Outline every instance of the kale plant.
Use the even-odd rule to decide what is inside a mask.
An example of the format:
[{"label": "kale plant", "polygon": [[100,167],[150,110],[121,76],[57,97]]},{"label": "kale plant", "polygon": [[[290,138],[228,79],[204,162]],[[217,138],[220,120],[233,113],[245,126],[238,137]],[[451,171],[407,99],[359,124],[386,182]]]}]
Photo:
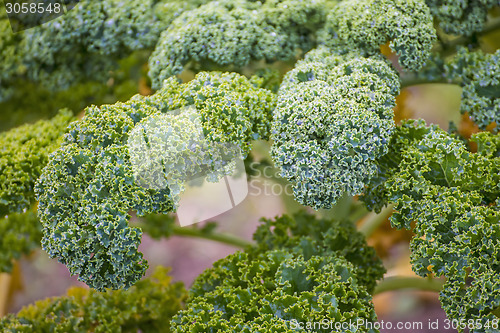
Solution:
[{"label": "kale plant", "polygon": [[[10,273],[22,256],[41,249],[64,265],[91,289],[71,289],[66,295],[42,301],[0,319],[1,332],[378,332],[369,324],[378,321],[372,297],[389,289],[416,288],[438,292],[441,306],[460,332],[499,332],[500,313],[500,15],[499,0],[129,0],[81,1],[74,9],[45,24],[17,33],[12,32],[5,3],[0,1],[0,110],[6,122],[0,135],[0,273]],[[276,170],[275,183],[291,187],[294,193],[281,195],[286,210],[274,218],[262,218],[250,241],[217,230],[217,222],[187,227],[176,226],[175,216],[187,180],[199,175],[212,183],[233,173],[235,166],[222,157],[240,153],[245,165]],[[155,239],[177,236],[204,238],[238,247],[239,251],[219,260],[197,277],[189,289],[170,280],[164,267],[145,279],[148,263],[138,248],[145,233]],[[461,88],[460,108],[455,111],[461,120],[445,129],[402,112],[409,87],[440,83]],[[414,277],[387,277],[383,252],[372,247],[387,216],[393,229],[411,229],[414,238],[407,240]],[[309,322],[328,323],[334,326],[309,327]],[[259,172],[247,175],[250,182]]]}]

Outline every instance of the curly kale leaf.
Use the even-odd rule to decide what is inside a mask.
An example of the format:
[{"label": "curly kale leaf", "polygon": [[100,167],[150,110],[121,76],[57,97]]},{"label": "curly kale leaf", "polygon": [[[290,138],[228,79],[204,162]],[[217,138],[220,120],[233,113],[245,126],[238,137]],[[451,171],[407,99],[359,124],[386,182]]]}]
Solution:
[{"label": "curly kale leaf", "polygon": [[387,202],[395,203],[395,211],[390,220],[395,227],[410,229],[412,221],[416,221],[415,236],[411,243],[413,271],[422,276],[432,274],[447,276],[448,280],[441,294],[441,301],[448,316],[453,319],[475,319],[485,320],[493,318],[491,312],[500,306],[500,291],[498,287],[500,235],[498,200],[500,193],[500,136],[485,132],[474,134],[470,141],[477,142],[478,150],[475,154],[468,150],[464,143],[434,126],[428,127],[422,122],[406,122],[396,130],[391,143],[389,153],[379,161],[379,174],[370,185],[371,189],[363,199],[373,207],[379,207]]},{"label": "curly kale leaf", "polygon": [[471,35],[482,30],[487,17],[488,10],[496,6],[500,6],[500,2],[497,0],[425,0],[430,9],[432,15],[438,19],[439,26],[447,33],[459,35]]},{"label": "curly kale leaf", "polygon": [[[332,330],[321,327],[307,327],[306,322],[330,322],[335,324],[364,321],[372,321],[376,319],[369,293],[377,279],[381,277],[384,270],[373,250],[367,246],[363,236],[357,232],[351,223],[316,218],[312,215],[302,211],[292,216],[285,215],[274,220],[262,219],[263,223],[254,234],[257,244],[218,261],[194,281],[186,307],[172,320],[172,331],[177,332],[298,332],[328,332]],[[344,332],[376,332],[368,329],[351,326]]]},{"label": "curly kale leaf", "polygon": [[268,61],[294,59],[297,49],[308,50],[313,46],[312,32],[324,21],[323,1],[276,0],[261,2],[242,0],[214,1],[182,14],[162,34],[154,52],[150,58],[150,75],[154,88],[160,88],[165,79],[181,72],[186,64],[190,61],[211,63],[220,66],[234,65],[240,67],[246,65],[252,60],[264,59]]},{"label": "curly kale leaf", "polygon": [[395,104],[395,97],[399,91],[399,80],[397,74],[388,63],[381,59],[349,55],[344,57],[333,55],[325,56],[325,49],[321,48],[308,53],[304,61],[298,63],[295,69],[287,73],[280,88],[277,106],[274,112],[271,137],[274,141],[271,152],[275,164],[280,171],[282,176],[292,183],[296,200],[302,204],[316,208],[329,208],[346,192],[351,195],[356,195],[362,192],[366,183],[376,171],[376,159],[385,154],[394,126],[392,109]]},{"label": "curly kale leaf", "polygon": [[[389,194],[386,185],[390,177],[397,172],[402,159],[402,151],[407,147],[411,145],[416,141],[421,139],[428,130],[423,119],[415,123],[411,122],[403,122],[400,126],[396,126],[395,130],[389,144],[389,149],[388,153],[380,157],[377,161],[377,170],[375,174],[371,179],[366,189],[360,198],[364,202],[368,209],[379,213],[384,206],[388,204],[389,200]],[[432,128],[437,130],[436,125]]]},{"label": "curly kale leaf", "polygon": [[365,286],[369,292],[372,292],[377,280],[381,279],[385,271],[381,261],[377,256],[373,248],[369,247],[366,243],[365,237],[357,231],[353,223],[349,221],[337,221],[325,219],[318,219],[314,215],[301,211],[292,216],[284,215],[273,220],[269,219],[262,219],[263,224],[259,226],[254,234],[254,239],[257,244],[254,248],[246,250],[248,253],[255,254],[277,249],[284,249],[302,254],[306,260],[312,256],[336,256],[343,257],[354,266],[354,271],[357,275],[358,283]]},{"label": "curly kale leaf", "polygon": [[34,249],[40,247],[41,227],[35,213],[29,211],[35,201],[34,185],[36,181],[42,173],[42,169],[48,162],[50,153],[58,148],[68,125],[74,119],[70,110],[61,110],[58,115],[49,120],[42,120],[32,124],[26,124],[8,131],[0,133],[0,246],[0,272],[10,272],[12,268],[12,261],[19,258],[24,254],[28,254]]},{"label": "curly kale leaf", "polygon": [[493,54],[486,54],[481,51],[471,52],[464,48],[461,48],[452,60],[446,63],[446,75],[452,79],[460,83],[463,88],[462,93],[462,99],[460,111],[463,113],[467,112],[480,129],[484,130],[493,123],[497,124],[493,129],[494,132],[498,132],[500,128],[500,49]]},{"label": "curly kale leaf", "polygon": [[208,0],[164,0],[130,1],[110,0],[98,1],[82,0],[72,9],[62,16],[23,32],[13,34],[3,6],[0,6],[0,54],[2,61],[0,65],[0,101],[5,100],[14,92],[13,83],[17,77],[43,83],[44,88],[53,91],[60,91],[81,82],[94,81],[105,82],[111,77],[111,72],[119,67],[118,61],[139,50],[152,50],[156,44],[161,32],[165,30],[173,20],[183,12],[198,7]]},{"label": "curly kale leaf", "polygon": [[30,211],[25,213],[16,213],[10,214],[0,220],[0,272],[11,272],[13,265],[13,260],[19,259],[23,255],[29,254],[32,251],[40,247],[40,242],[42,235],[42,227],[35,213]]},{"label": "curly kale leaf", "polygon": [[8,315],[0,320],[0,331],[5,332],[73,332],[77,333],[98,332],[170,332],[168,322],[181,308],[187,294],[181,282],[172,283],[167,269],[158,267],[151,277],[139,282],[133,287],[128,290],[101,292],[80,288],[73,288],[69,290],[66,296],[51,298],[41,301],[24,308],[16,315]]},{"label": "curly kale leaf", "polygon": [[68,125],[74,119],[70,110],[61,110],[58,115],[49,120],[41,120],[33,124],[26,124],[5,132],[0,132],[0,217],[15,212],[22,212],[31,207],[35,200],[34,187],[36,181],[42,172],[42,168],[47,164],[50,153],[57,149],[61,142],[64,134]]},{"label": "curly kale leaf", "polygon": [[[190,296],[185,309],[180,311],[171,322],[173,332],[294,332],[306,332],[311,330],[305,327],[306,322],[320,322],[324,320],[339,323],[376,320],[371,297],[363,286],[359,284],[352,264],[341,257],[333,256],[320,256],[314,255],[307,258],[301,254],[291,253],[285,250],[275,250],[261,253],[253,258],[246,253],[238,252],[216,262],[213,268],[208,269],[197,278],[190,291]],[[355,327],[351,327],[344,332],[375,332]],[[315,327],[314,332],[329,332],[332,330]]]},{"label": "curly kale leaf", "polygon": [[98,290],[127,288],[134,284],[145,272],[147,264],[137,249],[142,235],[141,229],[128,227],[129,211],[135,211],[140,216],[150,213],[166,213],[175,210],[174,198],[169,187],[155,188],[140,186],[134,173],[128,142],[131,133],[136,126],[147,120],[192,105],[198,110],[206,141],[217,143],[231,143],[239,146],[243,154],[248,154],[251,140],[268,136],[270,112],[274,106],[274,97],[271,92],[254,87],[245,77],[235,73],[201,73],[186,85],[170,79],[162,90],[149,97],[135,96],[125,103],[87,107],[84,119],[72,124],[61,147],[53,153],[38,182],[36,190],[39,202],[39,214],[43,227],[42,245],[45,251],[66,265],[72,274],[78,274],[81,281]]},{"label": "curly kale leaf", "polygon": [[173,200],[176,206],[180,199],[179,195],[185,190],[184,182],[202,177],[208,181],[215,182],[219,181],[222,177],[233,174],[235,170],[235,164],[231,159],[240,156],[240,146],[236,144],[227,144],[205,139],[203,132],[203,124],[202,119],[194,106],[189,106],[176,112],[147,117],[135,126],[128,139],[130,159],[133,166],[135,180],[138,185],[143,187],[160,189],[168,187]]},{"label": "curly kale leaf", "polygon": [[155,17],[159,26],[159,30],[160,32],[164,31],[173,20],[181,15],[183,12],[194,9],[198,7],[211,1],[212,0],[162,0],[153,2],[155,2],[154,9],[153,7]]},{"label": "curly kale leaf", "polygon": [[153,14],[153,0],[143,1],[138,0],[125,2],[118,0],[92,1],[84,0],[67,13],[42,25],[26,31],[26,42],[29,46],[25,61],[28,66],[28,76],[32,79],[54,89],[65,89],[74,83],[91,79],[103,81],[109,78],[109,71],[116,68],[116,60],[124,57],[134,51],[153,47],[160,33]]},{"label": "curly kale leaf", "polygon": [[26,70],[24,63],[24,54],[26,45],[23,33],[13,33],[3,2],[2,0],[0,3],[0,59],[3,59],[0,63],[0,102],[7,100],[13,92],[11,85],[14,78],[18,76],[22,76]]},{"label": "curly kale leaf", "polygon": [[339,3],[330,13],[327,18],[324,30],[320,32],[319,42],[329,47],[336,48],[343,46],[352,49],[353,46],[365,55],[372,55],[380,52],[380,46],[390,41],[390,48],[399,55],[399,64],[409,70],[418,70],[424,65],[429,56],[436,35],[431,15],[428,8],[423,0],[346,0]]}]

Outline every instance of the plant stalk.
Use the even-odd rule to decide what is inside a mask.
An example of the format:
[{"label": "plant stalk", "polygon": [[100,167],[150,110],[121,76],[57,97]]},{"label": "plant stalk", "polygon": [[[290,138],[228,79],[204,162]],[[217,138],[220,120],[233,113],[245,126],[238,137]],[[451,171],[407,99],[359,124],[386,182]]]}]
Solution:
[{"label": "plant stalk", "polygon": [[386,206],[379,214],[372,212],[366,217],[358,228],[359,231],[367,237],[371,236],[376,229],[382,224],[393,211],[393,204]]},{"label": "plant stalk", "polygon": [[479,37],[487,34],[500,28],[500,17],[489,20],[486,24],[485,23],[483,30],[476,33],[470,36],[461,36],[444,43],[443,47],[439,47],[437,51],[439,51],[447,55],[451,54],[451,53],[455,52],[456,46],[461,45],[465,45],[473,41]]},{"label": "plant stalk", "polygon": [[7,273],[0,273],[0,318],[6,315],[7,311],[7,305],[12,278],[12,275]]},{"label": "plant stalk", "polygon": [[245,240],[236,236],[230,234],[220,233],[211,233],[205,232],[201,229],[191,227],[187,227],[173,226],[173,235],[181,236],[186,237],[193,237],[206,239],[215,241],[240,248],[244,248],[253,244],[253,243]]},{"label": "plant stalk", "polygon": [[407,79],[402,79],[401,82],[401,90],[408,87],[424,84],[448,84],[457,85],[460,83],[452,81],[451,81],[445,78],[441,78],[434,80],[430,80],[422,78],[411,78]]},{"label": "plant stalk", "polygon": [[[478,37],[485,35],[500,28],[500,17],[492,19],[486,23],[483,30],[474,34],[470,36],[463,36],[455,38],[450,40],[443,37],[439,35],[439,45],[435,46],[433,51],[441,53],[441,55],[445,57],[451,55],[456,52],[456,47],[460,45],[466,45],[473,42],[478,39]],[[407,79],[402,79],[401,85],[401,89],[412,86],[423,84],[443,83],[446,84],[459,84],[459,82],[454,82],[449,80],[445,78],[439,78],[435,80],[428,80],[421,78],[409,78]]]},{"label": "plant stalk", "polygon": [[442,289],[444,282],[443,280],[434,278],[405,277],[397,276],[386,278],[380,281],[375,288],[373,295],[376,295],[384,292],[405,289],[415,289],[427,291],[440,292]]}]

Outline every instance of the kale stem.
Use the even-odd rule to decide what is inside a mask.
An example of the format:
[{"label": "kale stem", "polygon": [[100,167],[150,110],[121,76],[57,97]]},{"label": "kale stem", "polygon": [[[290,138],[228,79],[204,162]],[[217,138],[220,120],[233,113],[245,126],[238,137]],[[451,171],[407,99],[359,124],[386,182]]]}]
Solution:
[{"label": "kale stem", "polygon": [[0,276],[0,318],[5,315],[6,315],[7,311],[7,304],[10,287],[11,287],[12,275],[7,273],[1,273]]},{"label": "kale stem", "polygon": [[449,84],[459,84],[456,82],[452,82],[449,80],[445,78],[440,78],[435,80],[431,80],[423,78],[411,78],[407,79],[402,79],[401,82],[401,90],[408,87],[423,84],[434,84],[438,83]]},{"label": "kale stem", "polygon": [[442,289],[444,281],[440,279],[433,278],[407,277],[395,276],[386,278],[380,281],[375,288],[373,295],[376,295],[384,292],[405,289],[415,289],[427,291],[440,292]]},{"label": "kale stem", "polygon": [[500,18],[496,18],[488,21],[484,26],[483,30],[476,33],[470,36],[461,36],[444,43],[443,42],[443,46],[436,47],[436,51],[440,52],[444,55],[450,55],[454,53],[458,45],[466,45],[477,41],[477,38],[480,36],[485,35],[500,28]]},{"label": "kale stem", "polygon": [[202,229],[190,227],[186,227],[174,226],[172,230],[173,235],[188,237],[193,237],[206,239],[215,241],[237,247],[244,248],[253,244],[253,243],[233,235],[224,233],[206,232]]},{"label": "kale stem", "polygon": [[337,201],[333,207],[329,209],[319,209],[317,212],[317,216],[321,218],[328,219],[333,219],[340,220],[347,219],[351,210],[354,200],[353,196],[344,193]]},{"label": "kale stem", "polygon": [[[439,43],[434,47],[434,51],[440,53],[442,57],[450,56],[456,52],[456,48],[460,45],[465,46],[469,44],[477,44],[479,37],[494,31],[500,28],[500,17],[489,20],[485,25],[484,29],[470,36],[461,36],[450,40],[439,34],[439,29],[438,32],[438,39]],[[441,83],[450,84],[460,84],[460,82],[453,82],[445,78],[439,78],[432,80],[421,78],[409,77],[409,78],[401,80],[401,89],[412,86],[423,84]]]},{"label": "kale stem", "polygon": [[349,214],[348,218],[350,221],[355,223],[360,220],[364,218],[370,213],[369,211],[363,203],[359,201],[355,201],[351,206],[351,210]]},{"label": "kale stem", "polygon": [[380,211],[379,215],[373,212],[368,215],[358,228],[358,230],[362,233],[367,237],[369,237],[387,218],[391,214],[393,209],[393,205],[389,205]]}]

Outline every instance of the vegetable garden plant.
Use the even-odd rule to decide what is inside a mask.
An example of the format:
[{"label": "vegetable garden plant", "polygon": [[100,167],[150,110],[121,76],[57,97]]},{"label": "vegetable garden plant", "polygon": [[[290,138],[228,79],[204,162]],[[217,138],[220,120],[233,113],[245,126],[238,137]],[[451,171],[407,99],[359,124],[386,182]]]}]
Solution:
[{"label": "vegetable garden plant", "polygon": [[[377,332],[375,327],[345,325],[338,329],[308,328],[299,323],[328,321],[335,324],[377,321],[372,299],[375,294],[407,287],[435,291],[448,318],[467,324],[469,332],[499,332],[500,302],[500,46],[500,2],[496,0],[111,0],[83,0],[65,15],[33,28],[13,33],[4,3],[0,3],[0,272],[10,273],[15,261],[39,248],[68,267],[69,272],[91,288],[73,288],[64,296],[40,301],[0,320],[1,332]],[[200,115],[200,129],[210,146],[228,142],[239,147],[247,164],[275,166],[281,176],[273,181],[292,186],[295,205],[284,195],[289,211],[272,219],[263,218],[250,242],[218,231],[214,223],[180,228],[175,221],[177,202],[174,186],[158,189],[140,186],[134,173],[127,141],[135,127],[168,112],[194,106]],[[149,278],[143,278],[149,265],[137,249],[144,233],[158,239],[177,235],[206,238],[242,248],[212,265],[189,286],[171,281],[166,268],[157,267]],[[405,88],[430,82],[460,86],[462,121],[444,129],[419,119],[409,119],[401,112]],[[389,215],[392,227],[412,230],[411,265],[418,278],[384,277],[385,269],[375,250],[366,241]],[[188,135],[189,120],[178,121],[176,135]]]}]

